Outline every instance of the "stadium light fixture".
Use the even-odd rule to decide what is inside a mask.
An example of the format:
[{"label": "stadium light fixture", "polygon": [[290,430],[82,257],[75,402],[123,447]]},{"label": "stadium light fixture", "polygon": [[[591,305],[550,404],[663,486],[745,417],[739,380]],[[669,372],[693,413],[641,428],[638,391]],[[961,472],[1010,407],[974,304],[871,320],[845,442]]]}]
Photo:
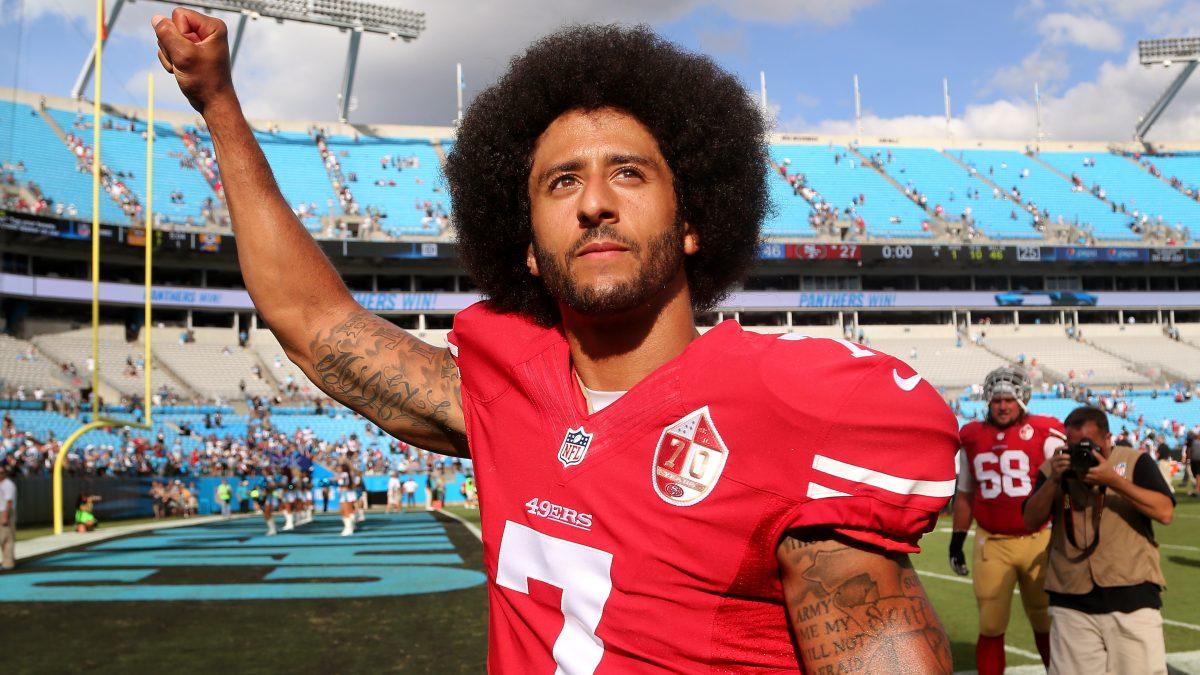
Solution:
[{"label": "stadium light fixture", "polygon": [[[231,63],[236,59],[247,19],[270,18],[281,24],[289,21],[330,27],[350,32],[350,43],[339,100],[339,120],[346,123],[360,39],[363,33],[375,33],[387,36],[393,41],[400,40],[408,42],[418,37],[425,30],[425,13],[359,0],[169,0],[170,4],[191,7],[205,12],[224,11],[239,14],[231,49]],[[80,99],[94,70],[95,56],[94,51],[87,59],[72,91],[72,97]],[[115,0],[106,23],[110,35],[125,0]]]},{"label": "stadium light fixture", "polygon": [[1182,87],[1200,63],[1200,38],[1166,38],[1162,39],[1139,40],[1138,45],[1139,62],[1145,66],[1159,65],[1168,68],[1177,63],[1185,63],[1185,67],[1168,86],[1148,112],[1139,119],[1134,136],[1135,140],[1144,144],[1146,135],[1171,103]]}]

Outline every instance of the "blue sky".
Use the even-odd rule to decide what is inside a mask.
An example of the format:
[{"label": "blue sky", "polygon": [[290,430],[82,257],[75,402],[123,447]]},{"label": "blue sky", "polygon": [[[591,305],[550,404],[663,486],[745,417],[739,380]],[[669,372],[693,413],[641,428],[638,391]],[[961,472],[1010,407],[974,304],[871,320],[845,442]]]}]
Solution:
[{"label": "blue sky", "polygon": [[[1124,140],[1173,74],[1161,68],[1147,69],[1135,63],[1136,39],[1194,34],[1200,26],[1200,0],[1025,0],[1018,2],[922,0],[683,0],[590,2],[585,0],[484,2],[463,0],[383,0],[388,3],[427,12],[426,34],[410,45],[371,36],[364,38],[353,118],[364,122],[448,124],[454,116],[454,63],[464,62],[468,97],[498,76],[508,59],[535,38],[567,23],[601,21],[645,22],[685,47],[710,54],[756,91],[759,71],[766,71],[769,97],[781,131],[845,133],[853,129],[852,75],[860,75],[866,133],[940,138],[943,134],[941,78],[950,78],[955,137],[1028,139],[1034,134],[1033,81],[1042,84],[1046,131],[1051,139]],[[236,77],[245,107],[252,116],[298,119],[334,119],[346,37],[331,30],[262,21],[251,23]],[[0,84],[66,96],[90,44],[93,0],[0,0]],[[133,105],[143,101],[145,72],[157,71],[164,107],[187,108],[155,61],[148,17],[169,11],[170,4],[142,0],[126,6],[106,54],[106,100]],[[1200,137],[1200,79],[1189,84],[1153,134],[1162,140]]]}]

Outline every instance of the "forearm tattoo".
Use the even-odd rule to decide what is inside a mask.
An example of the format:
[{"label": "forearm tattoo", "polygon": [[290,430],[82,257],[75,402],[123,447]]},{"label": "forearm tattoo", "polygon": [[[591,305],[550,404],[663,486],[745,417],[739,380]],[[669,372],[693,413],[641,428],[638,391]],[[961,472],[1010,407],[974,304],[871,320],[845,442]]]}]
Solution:
[{"label": "forearm tattoo", "polygon": [[435,429],[457,433],[447,423],[461,408],[460,374],[457,366],[445,350],[436,349],[404,331],[388,324],[366,310],[357,309],[350,312],[344,320],[329,331],[317,334],[310,344],[318,385],[335,399],[373,419],[382,426],[401,425],[413,430]]},{"label": "forearm tattoo", "polygon": [[835,540],[805,541],[786,536],[779,549],[787,603],[799,651],[807,672],[813,675],[859,672],[880,673],[953,673],[949,640],[907,556],[868,553]]}]

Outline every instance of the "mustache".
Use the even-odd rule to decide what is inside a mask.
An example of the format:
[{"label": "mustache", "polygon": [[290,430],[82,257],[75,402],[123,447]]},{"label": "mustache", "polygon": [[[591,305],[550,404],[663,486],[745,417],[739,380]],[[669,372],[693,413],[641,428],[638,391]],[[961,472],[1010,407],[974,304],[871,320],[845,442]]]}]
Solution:
[{"label": "mustache", "polygon": [[582,248],[595,241],[603,239],[617,243],[629,249],[634,254],[640,253],[641,248],[638,243],[622,235],[612,226],[607,224],[603,224],[586,231],[580,238],[569,250],[565,256],[567,260],[573,259]]}]

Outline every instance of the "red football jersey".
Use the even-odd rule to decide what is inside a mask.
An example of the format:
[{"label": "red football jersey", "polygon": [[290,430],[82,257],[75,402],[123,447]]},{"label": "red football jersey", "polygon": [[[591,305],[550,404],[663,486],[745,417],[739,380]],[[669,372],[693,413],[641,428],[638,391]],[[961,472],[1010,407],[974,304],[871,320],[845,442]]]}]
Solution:
[{"label": "red football jersey", "polygon": [[695,671],[699,664],[718,670],[755,671],[797,668],[775,553],[787,529],[824,525],[875,547],[913,553],[953,491],[958,437],[955,419],[936,391],[900,361],[847,341],[750,333],[729,320],[715,327],[603,410],[589,415],[581,404],[562,329],[538,327],[520,316],[499,314],[483,302],[458,313],[449,341],[462,373],[462,400],[481,506],[484,556],[489,580],[489,669],[503,673],[625,673],[652,670]]},{"label": "red football jersey", "polygon": [[960,434],[965,462],[959,481],[959,491],[973,492],[973,516],[981,528],[993,534],[1020,535],[1029,534],[1022,520],[1022,502],[1032,493],[1038,471],[1043,461],[1065,444],[1065,431],[1062,423],[1055,418],[1041,415],[1027,415],[1004,430],[984,421],[972,421],[962,427]]}]

